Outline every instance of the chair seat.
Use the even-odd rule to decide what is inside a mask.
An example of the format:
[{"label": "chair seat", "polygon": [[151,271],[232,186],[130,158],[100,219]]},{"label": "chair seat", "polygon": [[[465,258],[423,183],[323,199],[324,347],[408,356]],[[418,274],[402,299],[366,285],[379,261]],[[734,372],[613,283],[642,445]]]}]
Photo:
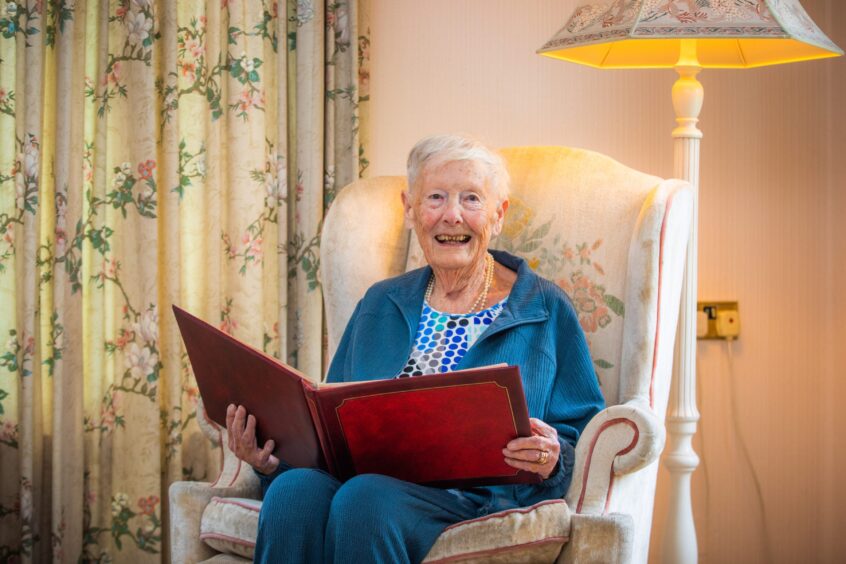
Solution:
[{"label": "chair seat", "polygon": [[423,562],[430,564],[451,562],[472,563],[491,563],[498,562],[517,563],[554,562],[569,539],[571,524],[571,513],[565,500],[548,500],[529,507],[507,510],[450,526],[440,536]]},{"label": "chair seat", "polygon": [[249,559],[244,558],[231,554],[223,554],[221,553],[199,563],[200,564],[241,564],[253,562]]},{"label": "chair seat", "polygon": [[[450,562],[472,563],[477,562],[554,562],[569,538],[571,514],[565,500],[548,500],[529,507],[503,511],[447,527],[423,562],[432,564]],[[203,512],[200,538],[218,552],[248,559],[253,559],[261,501],[244,498],[226,498],[214,497]],[[235,563],[239,559],[229,559]]]},{"label": "chair seat", "polygon": [[252,560],[254,552],[258,528],[258,519],[262,501],[245,498],[227,498],[213,497],[203,512],[200,530],[200,538],[207,544],[218,552],[240,556]]}]

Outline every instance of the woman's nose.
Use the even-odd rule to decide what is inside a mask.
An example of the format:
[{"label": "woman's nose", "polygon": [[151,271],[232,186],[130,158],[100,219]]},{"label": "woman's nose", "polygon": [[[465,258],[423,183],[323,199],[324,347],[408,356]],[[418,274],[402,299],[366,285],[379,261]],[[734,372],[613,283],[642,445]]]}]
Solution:
[{"label": "woman's nose", "polygon": [[456,199],[451,199],[447,203],[443,218],[447,223],[452,224],[456,224],[462,221],[461,207],[459,203]]}]

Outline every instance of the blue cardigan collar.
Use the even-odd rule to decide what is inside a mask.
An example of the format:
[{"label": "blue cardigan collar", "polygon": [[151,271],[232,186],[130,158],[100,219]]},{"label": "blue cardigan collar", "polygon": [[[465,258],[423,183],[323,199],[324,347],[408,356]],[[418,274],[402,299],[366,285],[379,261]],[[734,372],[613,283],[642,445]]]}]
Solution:
[{"label": "blue cardigan collar", "polygon": [[[490,250],[496,261],[517,272],[517,278],[511,290],[505,308],[479,339],[480,340],[512,326],[548,320],[549,312],[540,285],[540,279],[531,269],[525,260],[504,251]],[[397,282],[388,292],[388,296],[398,307],[406,321],[412,341],[416,335],[422,308],[425,290],[432,273],[431,267],[427,265],[398,277]]]}]

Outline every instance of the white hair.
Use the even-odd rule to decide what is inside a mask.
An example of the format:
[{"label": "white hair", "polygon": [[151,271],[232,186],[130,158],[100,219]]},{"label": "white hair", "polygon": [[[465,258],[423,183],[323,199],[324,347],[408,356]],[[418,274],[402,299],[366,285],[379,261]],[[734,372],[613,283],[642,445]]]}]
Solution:
[{"label": "white hair", "polygon": [[427,167],[437,166],[456,161],[471,161],[483,165],[487,172],[486,177],[490,187],[497,191],[500,201],[505,200],[508,196],[510,179],[502,157],[480,141],[469,136],[457,134],[441,134],[427,137],[419,141],[410,151],[407,163],[407,171],[409,191],[413,191],[420,176]]}]

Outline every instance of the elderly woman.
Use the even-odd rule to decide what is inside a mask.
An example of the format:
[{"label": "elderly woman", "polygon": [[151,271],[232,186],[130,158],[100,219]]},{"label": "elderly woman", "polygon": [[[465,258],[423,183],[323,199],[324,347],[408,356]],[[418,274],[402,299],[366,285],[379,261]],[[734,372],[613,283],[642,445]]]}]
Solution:
[{"label": "elderly woman", "polygon": [[517,438],[502,447],[503,459],[513,467],[541,474],[541,484],[446,490],[406,482],[381,475],[359,475],[344,483],[317,469],[293,469],[272,456],[272,440],[259,449],[254,436],[255,420],[240,407],[230,406],[226,417],[231,449],[259,472],[264,492],[255,557],[258,562],[421,562],[446,526],[495,512],[564,496],[571,480],[575,443],[587,422],[604,406],[586,342],[570,300],[557,286],[533,273],[525,261],[507,253],[488,250],[490,239],[500,233],[508,206],[508,176],[500,157],[475,140],[457,136],[436,136],[423,139],[412,149],[408,161],[408,191],[402,194],[406,224],[414,230],[429,265],[372,286],[354,310],[328,372],[328,382],[345,382],[371,378],[409,377],[500,363],[520,366],[532,427],[532,436]]}]

